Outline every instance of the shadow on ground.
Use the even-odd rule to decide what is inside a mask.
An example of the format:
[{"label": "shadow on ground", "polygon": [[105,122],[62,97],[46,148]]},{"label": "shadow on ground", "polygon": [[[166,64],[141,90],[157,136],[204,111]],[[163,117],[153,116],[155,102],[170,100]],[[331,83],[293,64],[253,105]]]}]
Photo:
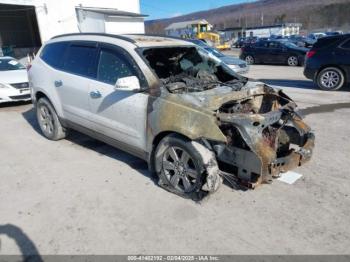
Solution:
[{"label": "shadow on ground", "polygon": [[[259,79],[259,81],[263,82],[270,85],[273,85],[281,87],[285,87],[302,89],[317,90],[321,91],[317,85],[312,82],[314,81],[308,80],[294,80],[274,79]],[[350,91],[350,88],[347,88],[350,86],[346,86],[339,90],[340,91]],[[337,91],[333,91],[333,92],[337,92],[338,90]],[[324,92],[329,92],[327,91],[326,91]]]},{"label": "shadow on ground", "polygon": [[282,87],[298,88],[303,89],[312,89],[319,90],[319,89],[312,81],[304,80],[291,80],[273,79],[259,79],[259,81],[263,82],[270,85],[274,85]]},{"label": "shadow on ground", "polygon": [[31,104],[31,101],[20,101],[18,102],[10,102],[0,103],[0,108],[8,108],[17,107],[19,106]]},{"label": "shadow on ground", "polygon": [[[132,168],[138,171],[146,177],[150,178],[153,183],[157,184],[157,180],[155,176],[148,170],[148,164],[143,160],[133,156],[118,149],[109,145],[78,132],[70,130],[66,140],[83,147],[94,151],[101,155],[107,156],[116,160],[121,161],[127,164]],[[36,119],[34,108],[32,108],[22,113],[24,118],[33,129],[39,134],[43,136],[40,129],[39,125]]]},{"label": "shadow on ground", "polygon": [[[43,260],[40,255],[37,248],[33,242],[22,230],[22,229],[14,225],[8,224],[4,225],[0,225],[0,236],[4,235],[13,240],[14,240],[18,247],[22,255],[23,260],[21,261],[32,262],[42,262]],[[1,253],[1,244],[0,246],[0,255]]]}]

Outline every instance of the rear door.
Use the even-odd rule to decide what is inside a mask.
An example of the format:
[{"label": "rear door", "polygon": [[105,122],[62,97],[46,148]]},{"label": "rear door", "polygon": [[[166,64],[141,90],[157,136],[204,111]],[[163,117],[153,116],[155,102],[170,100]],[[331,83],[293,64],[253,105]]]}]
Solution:
[{"label": "rear door", "polygon": [[252,54],[255,60],[259,62],[263,62],[263,64],[266,60],[266,55],[268,50],[267,47],[267,42],[263,41],[250,45],[252,46]]},{"label": "rear door", "polygon": [[128,147],[129,151],[140,150],[142,151],[146,149],[146,125],[148,94],[143,92],[137,92],[121,90],[116,90],[115,85],[119,78],[133,76],[137,76],[142,87],[147,89],[147,84],[145,78],[135,62],[125,50],[115,46],[105,44],[101,44],[98,53],[98,57],[96,65],[97,72],[96,81],[92,81],[90,85],[89,96],[89,100],[94,128],[96,132],[112,138],[122,146]]},{"label": "rear door", "polygon": [[96,73],[93,68],[97,55],[97,42],[76,42],[71,42],[65,54],[62,65],[62,70],[55,75],[54,84],[61,101],[65,119],[78,125],[89,128],[92,128],[91,115],[89,105],[89,82],[96,77]]}]

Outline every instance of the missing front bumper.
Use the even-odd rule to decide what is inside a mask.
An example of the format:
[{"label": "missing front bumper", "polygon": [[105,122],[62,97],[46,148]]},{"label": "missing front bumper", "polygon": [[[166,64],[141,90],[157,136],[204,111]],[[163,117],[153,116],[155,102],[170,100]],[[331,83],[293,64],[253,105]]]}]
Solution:
[{"label": "missing front bumper", "polygon": [[[311,130],[294,111],[289,111],[277,110],[261,115],[257,114],[247,115],[221,115],[221,120],[235,128],[239,132],[231,132],[231,144],[214,146],[222,175],[227,180],[233,181],[250,188],[254,188],[258,185],[264,183],[270,183],[282,173],[289,171],[305,163],[311,159],[312,154],[315,142],[315,136]],[[238,140],[244,141],[242,147],[240,142],[237,146],[234,142]]]},{"label": "missing front bumper", "polygon": [[300,166],[304,164],[310,160],[312,155],[315,142],[315,138],[314,133],[310,132],[305,135],[306,141],[304,145],[297,150],[291,150],[289,154],[283,157],[277,158],[269,162],[264,162],[262,157],[257,155],[252,151],[235,148],[223,147],[219,145],[214,146],[219,162],[221,176],[234,187],[238,186],[253,189],[259,185],[265,183],[271,183],[274,178],[278,178],[281,174]]}]

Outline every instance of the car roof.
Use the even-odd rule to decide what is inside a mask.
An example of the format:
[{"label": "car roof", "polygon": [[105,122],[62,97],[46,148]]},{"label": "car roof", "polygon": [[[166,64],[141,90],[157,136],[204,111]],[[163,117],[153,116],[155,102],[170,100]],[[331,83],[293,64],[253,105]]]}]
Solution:
[{"label": "car roof", "polygon": [[175,46],[195,45],[183,39],[172,37],[163,36],[143,35],[124,35],[122,36],[128,37],[133,40],[134,40],[134,44],[138,46],[139,47],[162,46],[172,46],[177,45]]},{"label": "car roof", "polygon": [[320,38],[317,40],[322,41],[332,39],[337,40],[346,39],[350,37],[350,34],[342,34],[338,35],[331,35]]},{"label": "car roof", "polygon": [[129,34],[119,35],[100,33],[75,33],[73,34],[60,35],[52,38],[53,39],[57,39],[69,37],[70,40],[74,39],[74,37],[78,37],[80,41],[84,37],[87,41],[89,37],[94,38],[94,40],[99,37],[104,37],[121,40],[132,44],[138,47],[152,47],[175,46],[194,46],[194,44],[182,39],[174,37],[164,36],[153,35],[139,34]]}]

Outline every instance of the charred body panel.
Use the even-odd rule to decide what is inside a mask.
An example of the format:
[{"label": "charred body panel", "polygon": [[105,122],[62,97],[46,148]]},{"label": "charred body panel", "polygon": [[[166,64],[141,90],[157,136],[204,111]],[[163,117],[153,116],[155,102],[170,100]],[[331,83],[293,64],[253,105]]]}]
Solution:
[{"label": "charred body panel", "polygon": [[[281,91],[276,91],[265,86],[266,94],[262,96],[254,96],[240,104],[238,111],[231,113],[227,113],[227,107],[224,106],[225,110],[219,110],[218,115],[223,132],[228,136],[231,141],[228,145],[217,145],[214,147],[219,160],[231,166],[236,170],[236,174],[232,174],[238,177],[240,182],[252,188],[261,183],[271,183],[273,178],[277,177],[282,173],[292,169],[310,160],[314,144],[314,135],[295,110],[297,105]],[[226,131],[233,128],[236,132],[231,133]],[[244,140],[237,143],[237,140]],[[256,103],[261,103],[259,107]],[[254,108],[259,108],[257,112]],[[237,103],[235,107],[237,111]],[[235,134],[234,138],[231,134]]]},{"label": "charred body panel", "polygon": [[[269,183],[280,174],[301,165],[310,159],[314,145],[314,135],[296,112],[296,104],[280,90],[276,90],[260,82],[249,81],[245,78],[230,72],[223,65],[216,65],[212,68],[203,68],[195,54],[186,53],[186,48],[177,48],[167,47],[165,51],[161,48],[139,50],[159,80],[150,91],[151,95],[149,100],[148,113],[147,135],[149,139],[148,148],[150,153],[154,148],[154,141],[162,133],[176,133],[201,144],[212,151],[219,168],[221,176],[230,182],[252,188],[262,183]],[[191,66],[185,69],[177,68],[181,63],[179,59],[190,56]],[[216,191],[217,185],[209,186],[207,182],[203,188],[208,191]],[[168,58],[173,51],[173,57],[167,62],[162,55]],[[207,179],[216,176],[207,172]],[[213,181],[220,181],[214,177]]]}]

